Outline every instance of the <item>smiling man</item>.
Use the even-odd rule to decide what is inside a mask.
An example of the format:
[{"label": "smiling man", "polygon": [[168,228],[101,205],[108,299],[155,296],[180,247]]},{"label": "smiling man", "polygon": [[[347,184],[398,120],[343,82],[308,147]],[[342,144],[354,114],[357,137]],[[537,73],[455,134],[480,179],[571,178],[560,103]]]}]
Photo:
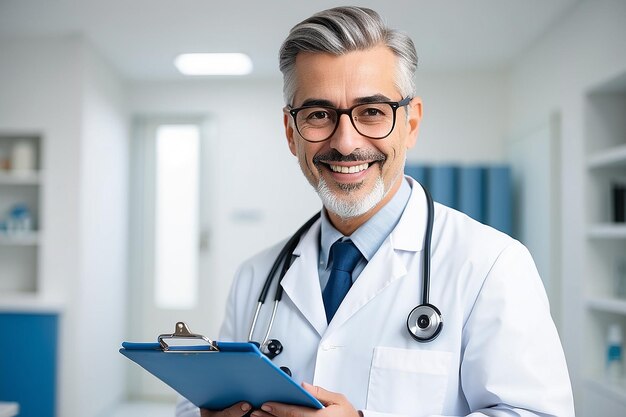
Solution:
[{"label": "smiling man", "polygon": [[[260,348],[277,366],[289,368],[293,379],[325,406],[320,410],[269,401],[256,410],[243,400],[223,410],[199,410],[183,398],[176,409],[179,416],[241,417],[247,413],[254,417],[465,416],[574,416],[573,401],[566,363],[542,283],[528,251],[519,242],[452,209],[432,202],[427,191],[417,181],[403,174],[407,150],[415,145],[422,116],[422,101],[416,96],[413,78],[418,60],[413,42],[406,35],[385,27],[377,13],[366,8],[342,7],[321,12],[295,26],[280,49],[280,68],[284,77],[284,122],[287,145],[322,202],[321,216],[314,218],[291,239],[263,252],[242,264],[234,281],[220,337],[224,341],[260,340]],[[257,300],[274,265],[281,267],[284,258],[284,277],[270,284],[284,291],[279,309],[256,310]]]}]

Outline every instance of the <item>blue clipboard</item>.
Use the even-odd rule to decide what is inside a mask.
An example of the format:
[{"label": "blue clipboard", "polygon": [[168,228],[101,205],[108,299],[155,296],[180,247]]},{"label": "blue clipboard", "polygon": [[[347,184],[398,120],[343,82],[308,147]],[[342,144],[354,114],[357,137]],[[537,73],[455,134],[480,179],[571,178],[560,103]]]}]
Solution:
[{"label": "blue clipboard", "polygon": [[[198,407],[216,410],[221,410],[241,401],[246,401],[256,408],[269,401],[298,405],[319,409],[323,408],[322,404],[299,385],[288,375],[275,365],[252,343],[237,343],[213,342],[203,336],[191,333],[184,323],[178,322],[175,333],[160,335],[157,343],[140,343],[124,342],[119,352],[161,380]],[[170,346],[166,339],[201,339],[207,342],[201,345]]]}]

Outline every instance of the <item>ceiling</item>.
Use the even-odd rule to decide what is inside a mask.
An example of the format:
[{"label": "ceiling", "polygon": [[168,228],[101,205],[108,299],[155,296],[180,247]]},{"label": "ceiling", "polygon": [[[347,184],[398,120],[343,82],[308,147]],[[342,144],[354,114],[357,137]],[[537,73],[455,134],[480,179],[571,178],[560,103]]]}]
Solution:
[{"label": "ceiling", "polygon": [[[0,0],[0,38],[82,35],[104,55],[124,78],[170,80],[183,78],[173,66],[173,57],[182,52],[246,52],[254,62],[254,72],[248,77],[278,77],[277,51],[288,30],[295,24],[317,11],[346,3],[328,0],[302,2],[295,0],[258,1],[254,0],[176,0]],[[443,1],[421,0],[361,0],[358,4],[376,9],[391,26],[405,31],[415,40],[422,71],[467,71],[506,68],[582,0],[453,0]]]}]

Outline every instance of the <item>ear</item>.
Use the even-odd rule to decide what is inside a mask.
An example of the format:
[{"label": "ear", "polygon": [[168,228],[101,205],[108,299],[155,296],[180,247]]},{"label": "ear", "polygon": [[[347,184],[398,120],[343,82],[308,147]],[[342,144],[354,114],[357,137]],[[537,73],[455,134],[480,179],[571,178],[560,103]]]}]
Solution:
[{"label": "ear", "polygon": [[407,149],[412,148],[416,143],[423,112],[422,105],[422,101],[420,97],[414,97],[411,101],[407,107],[408,115],[408,128],[406,144]]},{"label": "ear", "polygon": [[283,109],[284,117],[284,122],[285,134],[288,144],[290,150],[293,155],[296,156],[296,147],[294,137],[294,128],[291,122],[292,119],[286,107]]}]

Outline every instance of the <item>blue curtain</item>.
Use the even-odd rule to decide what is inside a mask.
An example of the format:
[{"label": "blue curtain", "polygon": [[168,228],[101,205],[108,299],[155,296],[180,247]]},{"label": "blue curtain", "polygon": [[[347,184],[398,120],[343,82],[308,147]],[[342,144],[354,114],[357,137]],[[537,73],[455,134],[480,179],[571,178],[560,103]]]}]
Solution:
[{"label": "blue curtain", "polygon": [[458,210],[481,222],[510,235],[513,231],[512,206],[512,187],[511,168],[505,165],[480,165],[466,166],[445,164],[441,165],[431,165],[406,163],[405,173],[418,181],[430,191],[434,200],[440,203]]}]

